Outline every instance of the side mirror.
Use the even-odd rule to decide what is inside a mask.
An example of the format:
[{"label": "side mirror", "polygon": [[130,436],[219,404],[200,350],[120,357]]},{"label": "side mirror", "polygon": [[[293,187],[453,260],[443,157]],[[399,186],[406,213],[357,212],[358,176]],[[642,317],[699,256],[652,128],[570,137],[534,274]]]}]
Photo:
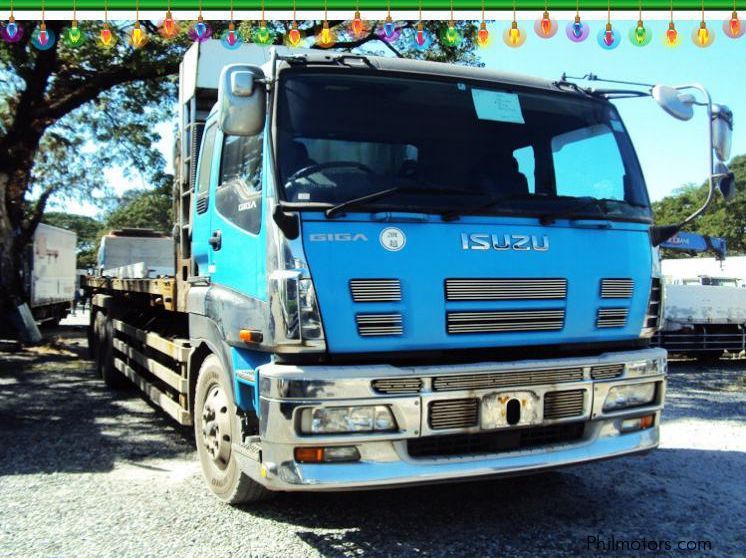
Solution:
[{"label": "side mirror", "polygon": [[717,163],[715,171],[714,178],[717,187],[726,202],[730,202],[735,198],[736,192],[735,176],[733,172],[729,171],[728,167],[723,163]]},{"label": "side mirror", "polygon": [[721,105],[713,105],[712,114],[712,129],[713,147],[718,160],[725,163],[730,157],[732,140],[733,124],[733,113],[727,106]]},{"label": "side mirror", "polygon": [[653,98],[663,110],[678,120],[686,121],[691,120],[694,114],[693,102],[694,100],[691,95],[683,94],[678,90],[672,87],[663,85],[655,85],[651,92]]},{"label": "side mirror", "polygon": [[218,99],[218,124],[222,132],[227,135],[238,136],[253,136],[259,134],[264,128],[266,112],[266,92],[263,86],[264,74],[260,67],[242,64],[227,65],[222,71],[219,82]]}]

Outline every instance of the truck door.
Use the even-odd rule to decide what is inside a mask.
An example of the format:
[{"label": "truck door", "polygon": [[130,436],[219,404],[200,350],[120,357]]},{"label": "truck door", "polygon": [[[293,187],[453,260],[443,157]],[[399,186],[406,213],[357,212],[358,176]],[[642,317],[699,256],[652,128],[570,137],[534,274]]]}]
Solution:
[{"label": "truck door", "polygon": [[252,136],[228,136],[218,131],[217,138],[221,152],[214,194],[214,208],[211,214],[211,231],[213,239],[218,238],[220,242],[212,246],[212,282],[232,289],[245,296],[264,299],[266,295],[266,282],[264,275],[262,216],[263,134]]},{"label": "truck door", "polygon": [[194,195],[195,205],[192,216],[192,252],[195,264],[195,275],[202,276],[209,276],[211,271],[211,257],[212,249],[210,245],[211,232],[210,191],[211,180],[216,174],[217,163],[214,157],[217,132],[217,123],[213,121],[207,125],[203,138],[200,154],[198,159],[197,176]]}]

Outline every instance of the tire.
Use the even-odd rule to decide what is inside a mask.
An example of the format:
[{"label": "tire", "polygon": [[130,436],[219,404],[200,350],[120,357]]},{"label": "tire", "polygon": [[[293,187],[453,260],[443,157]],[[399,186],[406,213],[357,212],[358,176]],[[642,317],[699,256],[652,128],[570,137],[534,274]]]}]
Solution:
[{"label": "tire", "polygon": [[270,491],[241,471],[235,456],[231,449],[232,442],[240,440],[241,434],[240,424],[236,411],[236,407],[231,398],[232,392],[230,386],[226,386],[226,376],[218,357],[211,355],[205,359],[200,368],[195,392],[194,421],[195,441],[204,477],[210,490],[221,500],[231,505],[261,501],[273,495]]},{"label": "tire", "polygon": [[98,372],[106,385],[111,388],[116,389],[120,389],[126,386],[126,378],[115,368],[114,359],[113,336],[114,332],[112,319],[104,315],[99,315],[100,319],[99,341],[100,341],[96,354],[96,363]]},{"label": "tire", "polygon": [[723,355],[723,351],[717,350],[719,351],[704,351],[697,354],[696,357],[697,361],[703,363],[711,363],[718,362]]}]

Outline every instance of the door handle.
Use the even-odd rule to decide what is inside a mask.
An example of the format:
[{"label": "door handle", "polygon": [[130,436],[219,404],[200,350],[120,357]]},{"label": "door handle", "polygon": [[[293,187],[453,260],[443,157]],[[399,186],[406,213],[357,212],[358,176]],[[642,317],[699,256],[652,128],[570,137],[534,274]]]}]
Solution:
[{"label": "door handle", "polygon": [[209,245],[211,246],[214,251],[220,251],[222,244],[222,235],[220,230],[216,230],[208,240]]}]

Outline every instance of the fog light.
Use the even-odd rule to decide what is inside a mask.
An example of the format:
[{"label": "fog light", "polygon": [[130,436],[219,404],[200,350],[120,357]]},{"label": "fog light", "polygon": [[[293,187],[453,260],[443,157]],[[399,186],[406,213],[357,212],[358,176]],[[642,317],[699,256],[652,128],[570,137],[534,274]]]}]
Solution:
[{"label": "fog light", "polygon": [[649,404],[655,399],[655,387],[656,383],[643,383],[613,386],[608,393],[603,408],[604,411],[611,411],[640,406]]},{"label": "fog light", "polygon": [[299,447],[295,448],[294,453],[295,460],[300,463],[319,463],[342,462],[353,462],[361,460],[357,447],[351,446],[346,447]]},{"label": "fog light", "polygon": [[627,370],[627,376],[637,376],[656,375],[664,372],[665,368],[665,361],[660,359],[649,360],[643,360],[626,364]]},{"label": "fog light", "polygon": [[625,433],[636,431],[649,428],[653,426],[654,420],[654,415],[647,415],[639,418],[627,419],[621,421],[620,428],[620,432]]},{"label": "fog light", "polygon": [[396,429],[396,423],[389,407],[381,405],[371,406],[331,407],[320,407],[304,409],[301,415],[301,432],[314,434],[329,433],[349,433],[383,431],[391,431]]}]

